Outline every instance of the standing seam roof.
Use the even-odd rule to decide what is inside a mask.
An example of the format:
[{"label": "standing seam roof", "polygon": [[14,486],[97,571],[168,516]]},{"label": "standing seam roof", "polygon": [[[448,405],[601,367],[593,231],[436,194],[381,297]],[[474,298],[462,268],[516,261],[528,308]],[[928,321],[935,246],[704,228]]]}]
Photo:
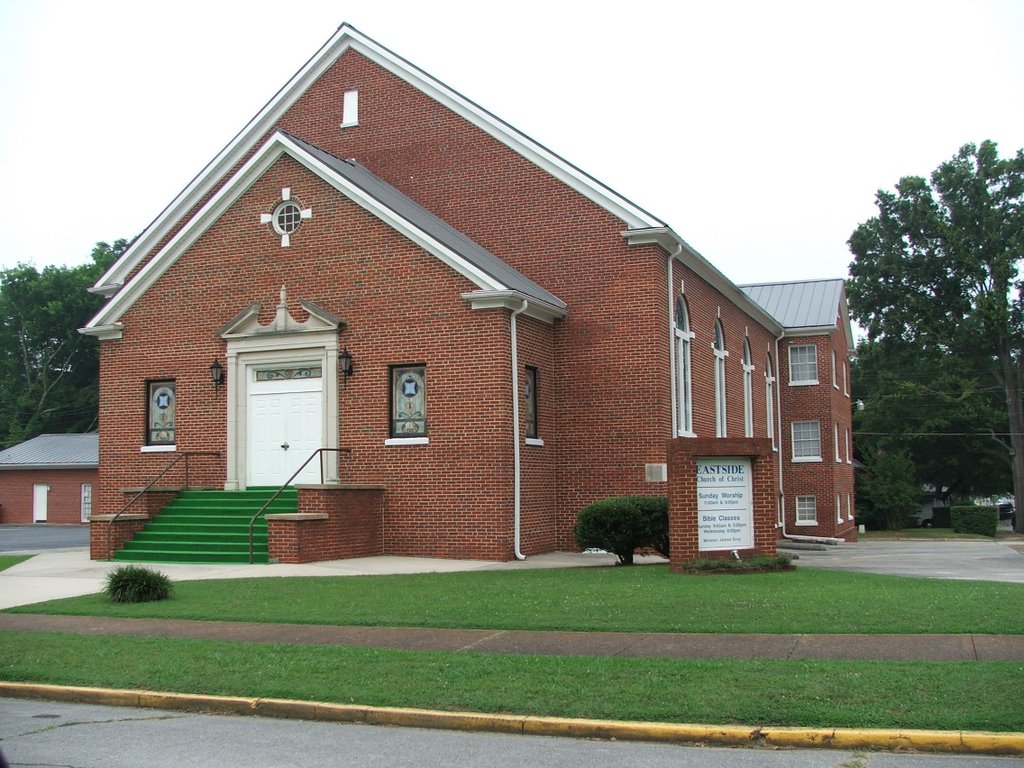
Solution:
[{"label": "standing seam roof", "polygon": [[57,468],[63,466],[99,466],[98,433],[85,433],[83,434],[43,434],[0,452],[0,469],[14,469],[31,466],[51,466]]},{"label": "standing seam roof", "polygon": [[842,279],[824,279],[820,280],[740,285],[742,290],[786,328],[819,327],[836,325],[845,283]]}]

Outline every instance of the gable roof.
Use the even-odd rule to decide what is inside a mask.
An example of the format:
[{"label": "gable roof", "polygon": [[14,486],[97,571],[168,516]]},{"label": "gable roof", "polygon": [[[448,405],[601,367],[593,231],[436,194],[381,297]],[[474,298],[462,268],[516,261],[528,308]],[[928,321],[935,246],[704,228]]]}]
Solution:
[{"label": "gable roof", "polygon": [[99,462],[98,441],[98,433],[86,433],[82,434],[43,434],[0,452],[0,470],[37,469],[63,469],[96,468]]},{"label": "gable roof", "polygon": [[81,332],[103,338],[119,338],[121,331],[120,318],[199,237],[213,225],[226,210],[282,156],[288,155],[357,204],[464,276],[480,290],[476,294],[514,293],[529,299],[528,314],[548,321],[566,315],[566,304],[354,161],[344,161],[282,131],[277,131],[218,191],[132,279],[102,307]]},{"label": "gable roof", "polygon": [[92,291],[109,297],[123,286],[131,274],[153,249],[173,230],[176,222],[216,187],[219,180],[247,154],[301,96],[347,50],[355,50],[400,79],[443,105],[623,221],[628,228],[665,227],[664,223],[534,140],[348,24],[344,22],[327,42],[160,214],[97,282]]},{"label": "gable roof", "polygon": [[803,281],[750,284],[739,286],[750,298],[761,306],[786,329],[786,335],[793,336],[831,331],[840,323],[845,324],[849,349],[853,350],[853,338],[845,292],[845,282],[841,279],[820,279]]}]

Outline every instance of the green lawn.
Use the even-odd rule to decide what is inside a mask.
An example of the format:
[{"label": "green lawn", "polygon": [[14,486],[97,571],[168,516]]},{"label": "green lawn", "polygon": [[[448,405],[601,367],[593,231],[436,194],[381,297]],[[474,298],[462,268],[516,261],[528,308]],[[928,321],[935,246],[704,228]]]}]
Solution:
[{"label": "green lawn", "polygon": [[33,555],[0,555],[0,572],[29,559],[33,556]]},{"label": "green lawn", "polygon": [[956,730],[1024,731],[1024,669],[1020,663],[976,662],[834,662],[755,660],[670,660],[393,651],[370,649],[247,644],[200,640],[105,637],[0,631],[0,678],[17,681],[311,700],[368,705],[647,721],[823,727],[912,728]]},{"label": "green lawn", "polygon": [[710,576],[688,576],[669,573],[667,566],[640,566],[631,568],[594,568],[361,577],[267,578],[176,583],[171,601],[115,606],[99,595],[48,602],[9,610],[16,612],[325,624],[552,630],[732,633],[1024,633],[1024,584],[921,579],[803,569],[786,573]]}]

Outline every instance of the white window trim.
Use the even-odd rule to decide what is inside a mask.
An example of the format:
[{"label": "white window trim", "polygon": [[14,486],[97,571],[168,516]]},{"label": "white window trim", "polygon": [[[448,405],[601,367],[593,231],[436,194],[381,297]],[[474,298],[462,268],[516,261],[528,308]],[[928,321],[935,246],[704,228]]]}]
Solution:
[{"label": "white window trim", "polygon": [[[724,330],[721,326],[720,321],[716,321],[715,340],[712,344],[712,349],[714,356],[714,369],[716,437],[727,437],[728,430],[727,411],[727,384],[725,362],[729,354],[725,347]],[[717,346],[719,338],[721,339],[722,349]]]},{"label": "white window trim", "polygon": [[850,429],[846,428],[846,464],[852,464],[851,454],[851,450],[852,446],[851,444]]},{"label": "white window trim", "polygon": [[424,445],[429,444],[429,437],[407,437],[405,438],[387,438],[384,442],[384,446]]},{"label": "white window trim", "polygon": [[529,446],[544,446],[544,440],[540,438],[525,438],[525,444]]},{"label": "white window trim", "polygon": [[837,391],[839,388],[837,378],[837,373],[836,369],[837,365],[837,357],[834,348],[831,352],[832,369],[831,373],[832,379],[832,385]]},{"label": "white window trim", "polygon": [[744,437],[754,437],[753,401],[752,388],[752,380],[755,367],[752,363],[750,354],[749,339],[745,337],[744,341],[743,356],[744,357],[742,366],[743,372],[744,400]]},{"label": "white window trim", "polygon": [[[797,345],[792,345],[788,348],[789,380],[789,386],[812,386],[819,385],[817,359],[817,347],[813,344],[801,344]],[[794,379],[793,356],[793,351],[799,349],[814,349],[815,375],[813,379]]]},{"label": "white window trim", "polygon": [[[794,506],[795,524],[798,526],[814,526],[818,525],[816,517],[817,513],[816,498],[817,497],[808,495],[806,496],[796,496]],[[813,520],[801,520],[799,516],[800,514],[799,505],[800,499],[809,499],[807,498],[814,500],[814,514],[815,516]]]},{"label": "white window trim", "polygon": [[842,369],[843,387],[843,391],[845,396],[849,397],[850,395],[848,384],[848,362],[844,360]]},{"label": "white window trim", "polygon": [[843,518],[841,506],[841,495],[837,493],[835,496],[835,502],[837,518],[837,523],[843,523]]},{"label": "white window trim", "polygon": [[81,522],[89,522],[92,512],[93,488],[92,483],[82,483],[80,487],[80,512]]},{"label": "white window trim", "polygon": [[766,391],[766,424],[768,433],[771,439],[773,451],[777,451],[778,447],[776,439],[775,420],[774,412],[775,384],[776,380],[772,373],[770,355],[766,360],[765,383]]},{"label": "white window trim", "polygon": [[[790,425],[791,439],[791,461],[794,463],[818,463],[822,462],[821,449],[821,436],[820,421],[812,420],[792,421]],[[798,424],[812,424],[818,424],[818,454],[811,456],[796,456],[796,449],[795,426]]]},{"label": "white window trim", "polygon": [[852,494],[847,493],[847,511],[848,509],[847,517],[849,521],[854,521],[854,514],[852,500]]},{"label": "white window trim", "polygon": [[835,463],[842,463],[839,440],[839,426],[837,422],[834,426],[834,445]]},{"label": "white window trim", "polygon": [[170,444],[172,445],[145,445],[140,447],[140,453],[151,453],[176,452],[176,445]]}]

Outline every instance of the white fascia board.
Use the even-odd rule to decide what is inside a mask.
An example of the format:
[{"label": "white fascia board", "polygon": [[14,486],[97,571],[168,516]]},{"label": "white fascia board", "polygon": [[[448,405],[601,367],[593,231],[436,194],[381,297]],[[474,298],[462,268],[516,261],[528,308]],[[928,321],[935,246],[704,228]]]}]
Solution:
[{"label": "white fascia board", "polygon": [[287,154],[369,212],[484,290],[503,290],[507,287],[482,271],[344,179],[282,134],[276,133],[159,252],[153,256],[130,282],[104,306],[88,324],[87,329],[108,325],[117,321],[172,264],[257,180],[283,155]]},{"label": "white fascia board", "polygon": [[676,233],[667,227],[628,230],[621,233],[630,246],[654,244],[662,248],[667,254],[679,252],[674,258],[692,270],[709,284],[738,306],[744,313],[776,335],[783,333],[783,326],[698,252]]},{"label": "white fascia board", "polygon": [[837,329],[836,325],[818,326],[796,327],[786,328],[783,334],[785,338],[792,338],[829,335]]},{"label": "white fascia board", "polygon": [[511,290],[487,291],[464,292],[461,297],[470,303],[471,308],[475,310],[498,309],[520,310],[524,301],[528,302],[525,315],[542,321],[551,324],[556,320],[566,318],[568,314],[567,310],[528,296],[518,291]]},{"label": "white fascia board", "polygon": [[559,179],[588,199],[619,218],[630,228],[664,226],[662,222],[506,123],[438,81],[409,62],[365,36],[347,24],[342,24],[332,37],[219,153],[192,180],[143,232],[126,252],[96,281],[95,292],[100,293],[124,282],[135,268],[169,232],[176,222],[213,188],[221,179],[348,48],[353,48],[407,83],[455,112],[497,140]]},{"label": "white fascia board", "polygon": [[104,325],[90,325],[78,329],[78,332],[83,335],[93,336],[102,341],[107,340],[117,340],[122,338],[123,332],[123,324],[119,323],[111,323]]}]

